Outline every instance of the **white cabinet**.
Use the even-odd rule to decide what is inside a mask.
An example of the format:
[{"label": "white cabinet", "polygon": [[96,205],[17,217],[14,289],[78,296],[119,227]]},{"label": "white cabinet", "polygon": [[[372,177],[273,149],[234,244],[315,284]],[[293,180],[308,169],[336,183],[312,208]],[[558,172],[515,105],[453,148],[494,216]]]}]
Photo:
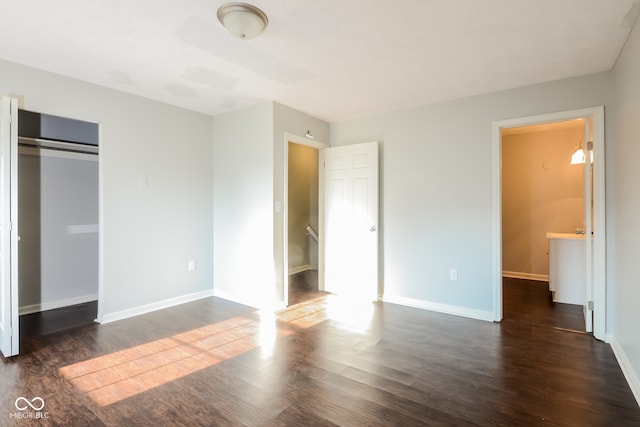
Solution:
[{"label": "white cabinet", "polygon": [[549,241],[549,289],[553,292],[553,302],[583,305],[585,304],[586,295],[585,262],[585,254],[586,252],[584,235],[565,233],[547,233],[547,237]]}]

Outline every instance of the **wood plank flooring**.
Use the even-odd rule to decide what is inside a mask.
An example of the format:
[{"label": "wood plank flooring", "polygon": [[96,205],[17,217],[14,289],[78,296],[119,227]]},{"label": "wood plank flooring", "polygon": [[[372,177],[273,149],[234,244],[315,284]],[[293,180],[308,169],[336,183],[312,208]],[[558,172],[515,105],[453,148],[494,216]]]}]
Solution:
[{"label": "wood plank flooring", "polygon": [[[586,334],[572,333],[543,323],[514,319],[497,324],[382,303],[355,305],[330,295],[303,302],[272,316],[215,297],[104,325],[92,324],[22,339],[23,354],[0,363],[0,426],[32,425],[97,426],[379,426],[639,426],[640,411],[609,346]],[[42,398],[46,405],[41,411],[16,409],[17,398]],[[49,418],[17,419],[15,413],[45,416]]]},{"label": "wood plank flooring", "polygon": [[307,270],[302,272],[295,274],[289,276],[289,306],[293,305],[315,298],[327,295],[327,293],[318,290],[318,270]]},{"label": "wood plank flooring", "polygon": [[585,324],[582,306],[562,303],[554,303],[548,288],[548,282],[508,278],[503,278],[503,313],[504,321],[516,321],[530,323],[540,326],[546,326],[565,329],[580,332],[585,332]]},{"label": "wood plank flooring", "polygon": [[89,325],[93,323],[97,316],[97,301],[92,301],[86,303],[40,312],[20,316],[20,332],[22,337],[41,335],[57,332],[83,325]]}]

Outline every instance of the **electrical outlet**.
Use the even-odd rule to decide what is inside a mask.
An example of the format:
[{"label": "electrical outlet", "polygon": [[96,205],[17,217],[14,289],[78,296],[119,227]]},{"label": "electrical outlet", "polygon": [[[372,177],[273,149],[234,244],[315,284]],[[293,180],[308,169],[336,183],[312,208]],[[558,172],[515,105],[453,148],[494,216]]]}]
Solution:
[{"label": "electrical outlet", "polygon": [[189,260],[188,263],[188,271],[195,271],[196,269],[196,261],[194,260]]},{"label": "electrical outlet", "polygon": [[457,281],[458,279],[458,271],[454,269],[450,269],[452,270],[449,270],[449,276],[451,281]]}]

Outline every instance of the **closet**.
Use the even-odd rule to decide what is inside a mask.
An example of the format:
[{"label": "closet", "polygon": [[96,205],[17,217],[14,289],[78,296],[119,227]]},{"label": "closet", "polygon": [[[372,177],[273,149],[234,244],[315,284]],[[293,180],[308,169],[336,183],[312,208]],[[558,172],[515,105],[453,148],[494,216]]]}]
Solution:
[{"label": "closet", "polygon": [[23,315],[86,303],[98,300],[98,276],[99,243],[98,236],[99,200],[98,147],[99,137],[98,124],[23,110],[18,111],[18,189],[19,247],[18,257],[19,273],[19,313]]}]

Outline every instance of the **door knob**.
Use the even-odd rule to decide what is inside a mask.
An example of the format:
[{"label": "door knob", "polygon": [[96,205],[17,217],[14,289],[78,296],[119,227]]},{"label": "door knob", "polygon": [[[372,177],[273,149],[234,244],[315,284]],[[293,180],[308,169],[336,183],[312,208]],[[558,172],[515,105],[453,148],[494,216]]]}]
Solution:
[{"label": "door knob", "polygon": [[375,232],[376,230],[376,226],[371,226],[369,230],[371,232]]}]

